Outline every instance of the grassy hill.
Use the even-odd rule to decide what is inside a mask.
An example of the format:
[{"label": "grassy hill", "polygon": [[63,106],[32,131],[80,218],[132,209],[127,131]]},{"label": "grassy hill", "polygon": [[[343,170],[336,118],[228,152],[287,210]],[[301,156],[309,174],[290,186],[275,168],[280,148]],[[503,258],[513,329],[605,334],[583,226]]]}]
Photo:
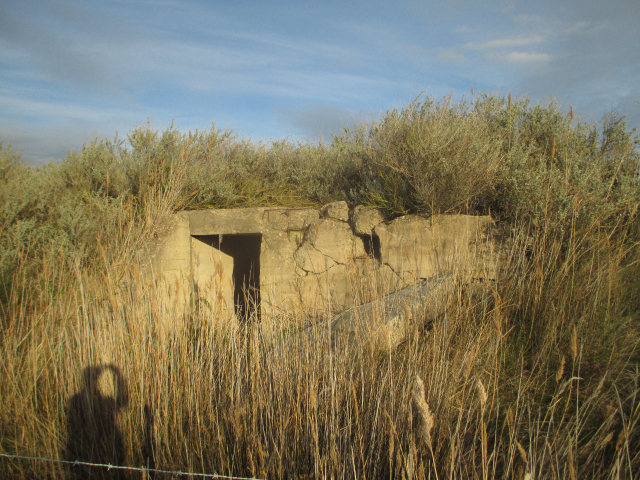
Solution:
[{"label": "grassy hill", "polygon": [[[534,105],[527,101],[484,95],[459,103],[422,97],[372,123],[347,127],[328,144],[297,143],[287,140],[266,144],[249,142],[220,129],[184,134],[172,127],[160,133],[147,126],[134,129],[125,140],[97,140],[55,164],[29,169],[9,146],[0,147],[0,453],[61,459],[76,457],[131,466],[255,477],[522,478],[630,478],[640,470],[640,227],[640,154],[637,137],[614,112],[596,124],[585,124],[555,104]],[[185,318],[168,318],[160,309],[154,284],[139,275],[140,246],[154,235],[168,214],[183,209],[319,205],[337,200],[377,207],[388,219],[406,214],[473,213],[494,215],[510,238],[511,249],[495,282],[473,290],[462,284],[449,300],[447,314],[426,331],[419,320],[401,347],[390,352],[365,339],[350,352],[331,352],[328,345],[284,357],[264,343],[260,328],[221,327],[205,308]],[[2,478],[65,478],[74,473],[65,465],[0,457]],[[92,438],[94,453],[69,448],[77,438]],[[109,415],[84,410],[91,394]],[[280,320],[288,326],[305,323],[298,311]],[[81,430],[72,419],[78,411],[84,414]]]}]

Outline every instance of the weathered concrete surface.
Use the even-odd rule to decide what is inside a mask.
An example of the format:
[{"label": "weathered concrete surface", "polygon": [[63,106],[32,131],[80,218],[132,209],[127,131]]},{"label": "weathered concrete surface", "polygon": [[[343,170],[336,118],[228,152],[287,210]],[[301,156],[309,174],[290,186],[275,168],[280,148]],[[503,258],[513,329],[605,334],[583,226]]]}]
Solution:
[{"label": "weathered concrete surface", "polygon": [[426,329],[445,314],[449,302],[459,286],[460,278],[450,274],[436,276],[361,305],[350,308],[306,328],[274,346],[288,352],[309,348],[326,348],[330,344],[334,351],[350,348],[355,345],[364,345],[371,344],[380,350],[393,350],[406,340],[411,333]]},{"label": "weathered concrete surface", "polygon": [[347,204],[343,201],[339,202],[334,202],[326,205],[321,208],[321,214],[322,218],[326,218],[345,222],[349,222],[349,209]]},{"label": "weathered concrete surface", "polygon": [[232,257],[213,247],[199,238],[192,236],[191,241],[191,276],[194,298],[203,303],[199,308],[209,308],[216,316],[231,317],[234,312],[233,296],[234,288],[232,274],[234,265]]},{"label": "weathered concrete surface", "polygon": [[455,275],[447,274],[437,276],[403,288],[384,297],[349,309],[332,317],[331,324],[332,346],[344,348],[361,340],[373,341],[378,347],[385,349],[395,349],[407,336],[412,329],[421,329],[445,314],[448,301],[458,285],[459,280]]},{"label": "weathered concrete surface", "polygon": [[264,226],[263,221],[264,213],[263,209],[252,209],[235,209],[205,210],[188,212],[190,235],[249,234],[262,233]]},{"label": "weathered concrete surface", "polygon": [[374,228],[383,223],[384,219],[378,210],[372,207],[356,206],[354,209],[353,216],[354,230],[357,235],[370,235]]},{"label": "weathered concrete surface", "polygon": [[259,270],[260,309],[263,317],[294,311],[304,316],[338,312],[436,276],[453,272],[466,278],[494,278],[499,249],[493,240],[493,221],[487,217],[457,215],[426,218],[408,215],[386,223],[378,211],[360,206],[351,211],[345,202],[334,202],[318,210],[306,208],[259,208],[181,212],[175,215],[165,232],[161,233],[150,252],[149,272],[162,279],[164,302],[175,312],[184,312],[189,306],[197,305],[206,307],[217,317],[234,316],[234,259],[215,248],[221,242],[240,242],[242,235],[260,235]]},{"label": "weathered concrete surface", "polygon": [[491,259],[486,257],[487,247],[493,222],[489,216],[443,215],[425,219],[415,216],[406,216],[398,218],[388,224],[382,223],[373,228],[373,233],[379,237],[381,246],[381,262],[392,270],[402,284],[409,285],[444,272],[456,271],[470,277],[492,277],[496,274],[493,265],[489,265]]},{"label": "weathered concrete surface", "polygon": [[152,240],[148,249],[150,261],[143,264],[147,278],[155,282],[159,292],[163,309],[171,315],[181,315],[191,299],[192,292],[191,285],[191,239],[189,225],[189,217],[187,212],[181,212],[170,217],[160,230],[157,238]]}]

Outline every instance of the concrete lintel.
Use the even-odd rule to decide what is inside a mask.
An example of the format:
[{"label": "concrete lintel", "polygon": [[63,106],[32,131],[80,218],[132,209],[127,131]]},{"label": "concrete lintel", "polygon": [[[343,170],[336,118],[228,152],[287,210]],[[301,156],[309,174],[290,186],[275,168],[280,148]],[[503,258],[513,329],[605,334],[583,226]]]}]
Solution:
[{"label": "concrete lintel", "polygon": [[263,233],[264,229],[263,219],[264,213],[264,208],[251,208],[247,209],[227,209],[205,210],[189,211],[189,226],[191,235],[209,235],[232,234],[256,234]]}]

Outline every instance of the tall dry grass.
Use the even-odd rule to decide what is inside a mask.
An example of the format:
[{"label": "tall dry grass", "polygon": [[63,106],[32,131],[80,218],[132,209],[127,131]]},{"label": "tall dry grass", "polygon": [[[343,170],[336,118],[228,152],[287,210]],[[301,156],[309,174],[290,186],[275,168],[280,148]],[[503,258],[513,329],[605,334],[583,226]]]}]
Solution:
[{"label": "tall dry grass", "polygon": [[[1,219],[0,453],[58,459],[116,460],[127,466],[269,478],[633,478],[639,470],[640,266],[637,173],[638,152],[624,123],[613,117],[593,129],[554,108],[486,96],[467,107],[429,101],[392,114],[369,131],[362,126],[335,138],[331,146],[298,146],[285,142],[269,147],[239,141],[226,131],[180,136],[173,128],[160,135],[144,128],[130,134],[131,150],[116,142],[96,142],[57,165],[29,171],[10,152],[0,151]],[[405,311],[418,312],[399,347],[389,350],[379,338],[360,336],[346,348],[331,348],[329,328],[292,351],[285,338],[303,324],[308,312],[292,311],[267,328],[223,324],[204,308],[178,318],[163,311],[154,279],[140,275],[138,248],[174,209],[216,206],[317,203],[339,199],[374,204],[390,216],[410,211],[490,211],[503,221],[509,246],[495,281],[458,285],[448,293],[446,315],[429,319],[427,305],[406,306]],[[113,477],[113,470],[75,470],[65,465],[0,457],[0,478],[36,478]],[[424,188],[433,184],[452,191],[442,204]],[[492,153],[491,176],[478,174],[484,153]],[[357,278],[354,295],[366,299],[374,291]],[[445,172],[435,182],[419,183],[432,167]],[[468,154],[460,155],[443,139],[452,138]],[[478,191],[470,198],[467,186],[476,178]]]},{"label": "tall dry grass", "polygon": [[[65,446],[77,431],[68,423],[73,396],[84,390],[83,375],[87,367],[115,365],[127,384],[128,402],[119,412],[106,420],[96,412],[88,417],[88,422],[115,422],[123,440],[122,463],[131,466],[267,478],[404,478],[553,478],[631,478],[640,466],[638,448],[640,411],[637,362],[638,318],[626,318],[622,303],[624,274],[637,274],[638,265],[624,266],[627,251],[610,248],[611,238],[593,238],[588,250],[560,252],[552,237],[542,239],[531,252],[525,251],[526,234],[520,232],[495,284],[459,285],[449,293],[447,314],[433,323],[430,332],[419,327],[429,319],[418,319],[399,348],[390,351],[362,336],[346,350],[331,350],[328,332],[310,344],[298,344],[296,352],[280,347],[257,328],[224,327],[204,312],[184,318],[167,318],[153,285],[131,268],[127,285],[114,280],[123,273],[105,263],[99,275],[89,275],[68,262],[46,266],[52,284],[61,279],[57,296],[26,309],[30,278],[20,276],[6,314],[13,319],[2,340],[2,453],[65,459]],[[0,463],[4,478],[61,478],[71,473],[63,465],[4,459]],[[117,397],[112,377],[105,373],[100,389],[102,397]],[[109,425],[96,424],[96,432],[109,432]],[[588,240],[571,237],[572,246]],[[299,322],[295,311],[287,321]]]}]

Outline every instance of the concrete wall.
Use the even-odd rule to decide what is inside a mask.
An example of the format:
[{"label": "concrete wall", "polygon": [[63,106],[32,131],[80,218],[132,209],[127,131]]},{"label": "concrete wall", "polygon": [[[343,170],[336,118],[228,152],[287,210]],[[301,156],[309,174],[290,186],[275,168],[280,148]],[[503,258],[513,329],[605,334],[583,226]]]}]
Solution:
[{"label": "concrete wall", "polygon": [[167,309],[179,314],[197,304],[212,311],[217,317],[232,317],[238,297],[234,300],[234,264],[247,261],[233,244],[247,239],[243,235],[260,235],[259,260],[259,277],[254,280],[259,287],[261,315],[276,315],[292,309],[310,314],[335,312],[369,300],[366,296],[386,294],[438,274],[452,271],[467,277],[493,278],[498,255],[493,240],[493,223],[489,216],[438,216],[427,219],[416,216],[405,216],[386,223],[376,210],[362,207],[350,210],[345,202],[335,202],[318,210],[306,208],[260,208],[179,212],[160,236],[150,254],[148,273],[159,279]]}]

